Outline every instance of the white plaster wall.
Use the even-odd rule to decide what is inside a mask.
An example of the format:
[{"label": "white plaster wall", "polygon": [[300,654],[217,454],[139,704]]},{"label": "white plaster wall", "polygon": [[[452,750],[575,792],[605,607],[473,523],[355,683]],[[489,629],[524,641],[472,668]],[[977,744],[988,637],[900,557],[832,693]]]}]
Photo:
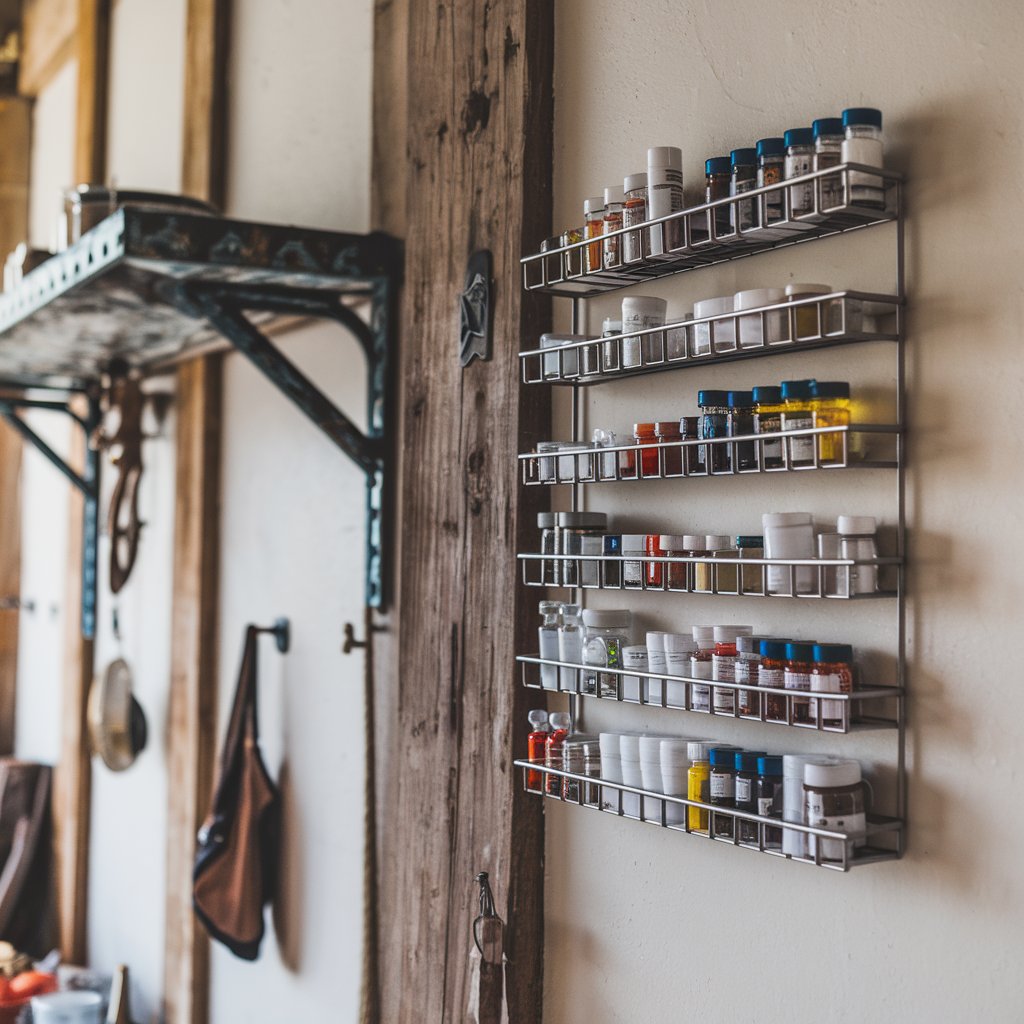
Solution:
[{"label": "white plaster wall", "polygon": [[[212,1020],[218,1024],[236,1024],[256,1020],[358,1020],[361,952],[364,756],[362,654],[341,655],[342,623],[352,621],[362,633],[365,479],[335,446],[240,356],[226,363],[221,578],[220,729],[223,735],[237,677],[244,629],[247,623],[269,624],[280,615],[292,620],[292,650],[281,656],[270,638],[260,640],[260,735],[268,768],[282,785],[284,816],[281,892],[258,964],[247,964],[215,945],[212,969]],[[318,326],[290,335],[282,345],[288,355],[358,424],[366,417],[363,364],[354,341],[335,328]]]},{"label": "white plaster wall", "polygon": [[[854,105],[879,106],[885,113],[888,162],[908,175],[911,599],[910,834],[906,859],[841,875],[763,857],[570,807],[547,805],[545,1019],[560,1023],[661,1021],[1016,1020],[1024,986],[1013,957],[1021,942],[1020,820],[1009,811],[1024,703],[1014,669],[1021,589],[1015,566],[1023,554],[1016,499],[1022,427],[1012,415],[997,415],[1001,437],[986,439],[984,411],[1016,408],[1022,303],[1017,228],[1024,206],[1011,181],[1022,156],[1019,48],[1024,16],[1014,4],[855,0],[823,6],[792,2],[771,5],[561,0],[556,15],[555,229],[581,222],[581,199],[643,167],[647,145],[681,145],[689,194],[701,190],[703,159]],[[761,511],[876,512],[893,522],[892,480],[878,472],[591,487],[586,507],[610,511],[626,532],[648,525],[677,532],[755,532]],[[593,390],[587,401],[589,423],[625,431],[632,422],[691,413],[699,387],[743,387],[801,376],[850,380],[856,389],[891,395],[893,364],[883,348],[859,347],[671,374]],[[695,299],[800,279],[854,287],[892,287],[891,227],[746,260],[634,290],[668,297],[670,313],[688,310]],[[639,595],[629,602],[646,626],[743,621],[793,635],[847,639],[884,657],[895,640],[885,603],[844,606]],[[622,728],[715,738],[775,752],[829,749],[861,758],[891,796],[893,747],[881,733],[825,740],[782,728],[712,722],[686,713],[587,707],[586,731]],[[590,324],[597,331],[621,296],[593,302]],[[596,595],[594,606],[616,607],[614,595]]]},{"label": "white plaster wall", "polygon": [[181,190],[186,5],[185,0],[116,0],[111,10],[110,99],[108,115],[107,180],[120,187],[172,192]]}]

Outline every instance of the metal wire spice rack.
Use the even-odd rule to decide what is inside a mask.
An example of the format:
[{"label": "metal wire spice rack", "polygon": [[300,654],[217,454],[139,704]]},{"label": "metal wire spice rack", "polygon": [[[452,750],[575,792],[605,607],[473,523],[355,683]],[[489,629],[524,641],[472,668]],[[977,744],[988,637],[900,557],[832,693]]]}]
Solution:
[{"label": "metal wire spice rack", "polygon": [[[568,588],[577,604],[588,589],[643,590],[705,595],[893,600],[896,611],[896,669],[893,683],[866,683],[845,694],[782,690],[620,668],[584,666],[524,654],[517,657],[525,688],[570,696],[577,723],[586,699],[649,706],[764,725],[780,725],[821,734],[887,730],[895,736],[895,813],[891,816],[868,815],[867,832],[858,836],[786,822],[784,828],[820,839],[813,857],[793,857],[772,840],[782,822],[516,759],[528,792],[761,852],[839,870],[903,856],[907,794],[906,758],[905,423],[905,309],[903,178],[897,173],[857,164],[845,164],[620,229],[618,253],[638,253],[636,260],[586,271],[586,250],[600,238],[548,246],[521,259],[524,288],[572,299],[572,333],[579,334],[584,299],[644,282],[824,237],[888,223],[894,224],[896,280],[892,294],[845,290],[709,317],[677,320],[664,326],[520,351],[522,383],[568,385],[572,390],[572,448],[519,454],[524,486],[569,484],[573,511],[581,507],[582,484],[837,469],[894,470],[897,513],[895,555],[865,562],[851,559],[776,559],[630,555],[519,553],[522,579],[526,586]],[[896,368],[895,423],[815,424],[812,428],[730,438],[619,444],[608,447],[581,444],[581,387],[653,373],[875,341],[894,344]],[[853,174],[872,176],[884,199],[878,206],[857,205],[851,188]],[[866,564],[879,573],[881,590],[855,594],[851,573]],[[790,208],[791,187],[811,184],[812,209],[798,216]],[[691,458],[697,445],[709,456],[716,445],[728,446],[728,470],[719,471],[725,460]],[[710,828],[694,829],[687,807],[710,814]],[[766,467],[765,444],[778,441],[782,457]],[[663,252],[652,252],[651,233],[660,226],[665,242]],[[733,228],[751,210],[754,228]],[[726,836],[715,825],[723,819],[733,823]],[[716,690],[730,695],[716,707],[712,696]],[[796,458],[794,442],[803,437],[802,458]],[[822,857],[827,842],[838,857]],[[809,447],[806,435],[820,435]]]}]

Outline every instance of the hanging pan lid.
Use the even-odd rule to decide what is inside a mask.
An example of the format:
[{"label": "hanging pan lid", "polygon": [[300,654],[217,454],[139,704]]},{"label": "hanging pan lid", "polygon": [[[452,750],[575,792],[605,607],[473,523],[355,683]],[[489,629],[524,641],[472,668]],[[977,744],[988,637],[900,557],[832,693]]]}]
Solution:
[{"label": "hanging pan lid", "polygon": [[132,693],[132,673],[126,662],[119,658],[110,663],[102,675],[96,677],[91,687],[88,710],[88,723],[93,752],[97,754],[111,771],[124,771],[132,765],[147,743],[147,727],[144,712]]}]

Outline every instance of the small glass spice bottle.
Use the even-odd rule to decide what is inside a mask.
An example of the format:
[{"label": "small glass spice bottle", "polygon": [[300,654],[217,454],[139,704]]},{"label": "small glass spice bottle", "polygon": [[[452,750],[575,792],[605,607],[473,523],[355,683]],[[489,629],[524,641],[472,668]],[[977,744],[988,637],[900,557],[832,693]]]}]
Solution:
[{"label": "small glass spice bottle", "polygon": [[[647,174],[645,172],[626,176],[624,182],[623,227],[630,227],[644,222],[647,218],[648,195],[647,184]],[[623,234],[623,262],[628,263],[636,262],[643,258],[644,249],[641,230]]]},{"label": "small glass spice bottle", "polygon": [[[721,594],[738,594],[738,567],[722,560],[697,566],[698,574],[696,589],[703,592],[711,592]],[[716,559],[737,559],[739,554],[734,545],[732,537],[724,535],[706,535],[705,540],[707,553]]]},{"label": "small glass spice bottle", "polygon": [[[659,456],[657,447],[642,447],[639,452],[625,453],[633,455],[639,465],[640,477],[645,478],[651,478],[659,476]],[[654,423],[634,423],[634,442],[639,445],[656,445],[658,440]]]},{"label": "small glass spice bottle", "polygon": [[[852,646],[845,644],[815,644],[813,650],[813,661],[810,678],[811,692],[850,694],[854,687]],[[820,703],[821,724],[827,728],[848,730],[852,716],[846,710],[852,708],[851,702],[822,699]],[[809,717],[813,723],[817,724],[819,712],[819,699],[811,698],[809,706]]]},{"label": "small glass spice bottle", "polygon": [[[782,819],[783,811],[783,789],[782,758],[778,756],[763,756],[758,758],[757,801],[757,813],[762,817]],[[782,829],[770,826],[764,826],[764,849],[781,850],[782,842]]]},{"label": "small glass spice bottle", "polygon": [[[682,447],[683,470],[685,475],[698,475],[704,472],[703,464],[700,458],[700,446],[691,444]],[[699,439],[699,417],[682,417],[679,421],[680,441],[691,441]]]},{"label": "small glass spice bottle", "polygon": [[605,187],[604,192],[604,202],[605,208],[603,230],[603,264],[606,269],[618,268],[622,262],[622,242],[623,236],[612,233],[623,227],[623,211],[624,195],[622,190],[616,187]]},{"label": "small glass spice bottle", "polygon": [[[811,410],[817,427],[842,426],[849,427],[851,420],[850,387],[849,382],[829,381],[815,381],[811,386]],[[819,459],[821,463],[842,463],[853,459],[852,442],[855,434],[836,432],[817,435]],[[844,435],[847,442],[844,446]]]},{"label": "small glass spice bottle", "polygon": [[[756,184],[758,188],[777,184],[783,180],[784,173],[785,144],[783,139],[774,137],[757,140],[756,151],[758,164]],[[784,207],[781,189],[766,194],[762,199],[766,225],[783,219]]]},{"label": "small glass spice bottle", "polygon": [[[599,780],[601,776],[600,744],[598,740],[588,740],[582,744],[583,756],[583,774],[592,779]],[[597,806],[600,799],[600,785],[596,781],[585,783],[583,801],[586,806]]]},{"label": "small glass spice bottle", "polygon": [[[758,668],[758,687],[781,690],[785,688],[784,676],[787,640],[774,638],[760,641],[760,662]],[[786,721],[786,699],[782,694],[768,693],[762,695],[764,699],[766,720],[775,721]]]},{"label": "small glass spice bottle", "polygon": [[[663,584],[665,564],[660,562],[645,562],[645,585],[647,589],[663,589]],[[645,535],[645,554],[649,557],[664,557],[666,552],[661,545],[661,535],[657,534]]]},{"label": "small glass spice bottle", "polygon": [[[560,544],[561,536],[560,532],[556,527],[556,512],[543,512],[537,514],[537,525],[541,532],[540,551],[541,555],[556,555],[560,553]],[[545,585],[558,586],[561,575],[559,562],[555,559],[542,561],[542,580]]]},{"label": "small glass spice bottle", "polygon": [[[708,744],[693,740],[687,746],[687,756],[690,762],[687,781],[687,796],[689,800],[710,803],[710,769]],[[707,834],[709,826],[709,815],[707,811],[691,806],[688,810],[688,825],[690,830]]]},{"label": "small glass spice bottle", "polygon": [[[786,645],[786,660],[784,670],[784,689],[805,692],[810,690],[811,686],[810,674],[813,660],[814,645],[810,643],[791,642]],[[806,724],[810,721],[809,706],[809,697],[793,697],[792,702],[792,719],[794,723]]]},{"label": "small glass spice bottle", "polygon": [[[790,179],[812,173],[814,154],[814,142],[811,128],[796,128],[785,131],[784,139],[786,148],[785,165],[785,179]],[[814,212],[814,190],[812,181],[788,188],[790,218],[802,217]]]},{"label": "small glass spice bottle", "polygon": [[[814,139],[814,158],[813,167],[816,172],[838,165],[842,160],[841,153],[844,131],[841,118],[830,117],[813,120],[812,131]],[[829,210],[839,207],[843,204],[843,193],[842,178],[840,174],[822,176],[818,181],[819,195],[819,212],[826,216]]]},{"label": "small glass spice bottle", "polygon": [[[690,673],[692,679],[713,680],[714,626],[692,626],[693,639],[697,644],[697,650],[692,654]],[[711,712],[711,686],[691,685],[691,710],[699,712]]]},{"label": "small glass spice bottle", "polygon": [[[659,449],[662,469],[661,476],[681,476],[683,467],[683,452],[680,446]],[[676,419],[668,421],[656,421],[654,425],[655,435],[658,441],[664,443],[681,441],[680,424]]]},{"label": "small glass spice bottle", "polygon": [[645,578],[645,563],[641,560],[645,552],[645,535],[622,534],[622,586],[627,589],[641,589]]},{"label": "small glass spice bottle", "polygon": [[[757,793],[758,759],[767,756],[765,751],[743,751],[735,753],[735,809],[754,814],[758,814]],[[738,836],[740,844],[757,845],[759,828],[757,823],[738,819]]]},{"label": "small glass spice bottle", "polygon": [[[729,437],[747,436],[755,434],[754,418],[755,412],[755,404],[752,391],[729,391],[727,397],[728,412],[727,429]],[[756,443],[752,440],[734,442],[729,447],[732,466],[737,472],[749,471],[758,469]]]},{"label": "small glass spice bottle", "polygon": [[765,638],[758,636],[738,636],[736,642],[736,656],[734,664],[734,681],[738,684],[749,684],[751,688],[739,690],[737,694],[738,709],[740,717],[759,719],[761,714],[760,700],[761,696],[756,688],[758,684],[758,668],[760,664],[760,643]]},{"label": "small glass spice bottle", "polygon": [[[755,406],[754,423],[756,434],[780,433],[782,429],[782,422],[781,418],[784,407],[780,386],[758,386],[753,389],[752,395]],[[759,458],[763,469],[779,469],[783,467],[782,438],[776,437],[759,441]]]},{"label": "small glass spice bottle", "polygon": [[[577,278],[582,275],[584,264],[584,246],[578,244],[585,240],[585,225],[565,231],[561,237],[561,245],[565,250],[564,255],[565,273],[567,278]],[[572,248],[565,248],[572,245]]]},{"label": "small glass spice bottle", "polygon": [[[600,239],[603,232],[605,209],[603,197],[593,197],[584,200],[585,234],[586,239]],[[593,273],[603,268],[603,244],[598,240],[584,247],[584,268],[586,273]]]},{"label": "small glass spice bottle", "polygon": [[[841,112],[845,135],[841,148],[841,159],[843,163],[854,163],[881,168],[883,164],[882,112],[874,108],[850,108]],[[885,191],[882,177],[865,172],[851,171],[849,177],[851,203],[876,208],[885,208]]]},{"label": "small glass spice bottle", "polygon": [[[764,566],[757,564],[740,564],[740,594],[763,595],[765,591],[765,576],[763,572]],[[760,559],[764,557],[764,536],[748,535],[739,535],[735,538],[738,558]]]},{"label": "small glass spice bottle", "polygon": [[[735,682],[735,665],[737,653],[737,638],[752,634],[752,626],[720,626],[714,626],[714,648],[712,662],[712,677],[716,682]],[[715,714],[734,715],[736,708],[736,691],[731,688],[715,687],[713,693],[713,709]]]},{"label": "small glass spice bottle", "polygon": [[[686,591],[687,563],[666,563],[664,567],[667,580],[667,588],[671,590]],[[679,535],[660,535],[660,545],[665,555],[671,557],[685,556],[686,552],[684,541],[684,537]]]},{"label": "small glass spice bottle", "polygon": [[[733,746],[715,746],[709,752],[710,771],[709,784],[709,801],[712,806],[731,809],[735,807],[735,756],[741,749]],[[734,819],[730,816],[722,814],[714,816],[713,835],[732,839],[734,832]]]},{"label": "small glass spice bottle", "polygon": [[[705,564],[692,563],[683,563],[678,567],[683,571],[677,582],[681,585],[675,589],[695,591],[697,586],[698,571],[707,568]],[[704,535],[683,535],[683,555],[692,558],[700,558],[706,555],[706,543]]]},{"label": "small glass spice bottle", "polygon": [[[757,173],[757,157],[755,148],[742,148],[731,151],[731,169],[730,196],[738,196],[756,187]],[[745,231],[757,226],[757,219],[754,200],[748,199],[730,204],[730,225],[732,232]]]},{"label": "small glass spice bottle", "polygon": [[[731,162],[729,157],[714,157],[705,160],[705,202],[709,203],[730,197],[731,177]],[[730,213],[729,204],[724,204],[709,212],[709,223],[713,223],[713,238],[717,238],[730,234]]]},{"label": "small glass spice bottle", "polygon": [[[528,718],[531,728],[527,738],[528,746],[528,759],[534,762],[545,763],[546,747],[546,741],[549,733],[548,714],[545,710],[535,709],[528,712]],[[538,792],[542,790],[542,772],[530,770],[527,773],[527,788]]]},{"label": "small glass spice bottle", "polygon": [[[811,429],[815,424],[812,408],[812,379],[799,380],[783,381],[781,387],[783,410],[781,417],[783,431]],[[815,435],[804,435],[784,439],[788,445],[789,463],[791,467],[809,466],[813,464],[815,451]]]},{"label": "small glass spice bottle", "polygon": [[[699,421],[699,436],[703,440],[728,438],[728,392],[719,390],[700,390],[698,394],[698,404],[701,410]],[[709,473],[728,473],[730,469],[729,444],[698,445],[699,459]]]},{"label": "small glass spice bottle", "polygon": [[616,589],[622,587],[622,563],[618,560],[622,552],[622,536],[618,534],[603,534],[602,553],[605,557],[602,566],[603,575],[602,584],[605,588]]},{"label": "small glass spice bottle", "polygon": [[[562,769],[563,764],[562,753],[565,740],[569,734],[571,719],[569,714],[562,712],[555,712],[548,717],[551,729],[545,741],[545,763],[548,768]],[[562,791],[562,778],[552,774],[546,774],[546,790],[548,794],[558,796]]]}]

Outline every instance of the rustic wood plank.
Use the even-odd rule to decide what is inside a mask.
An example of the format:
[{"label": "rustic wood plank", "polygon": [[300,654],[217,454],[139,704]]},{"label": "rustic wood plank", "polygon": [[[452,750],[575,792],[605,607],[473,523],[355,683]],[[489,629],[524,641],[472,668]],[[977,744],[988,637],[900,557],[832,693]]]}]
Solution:
[{"label": "rustic wood plank", "polygon": [[[222,428],[222,355],[216,354],[183,365],[177,370],[176,399],[178,420],[176,513],[173,591],[169,767],[176,784],[169,792],[164,981],[164,1019],[167,1024],[206,1024],[209,1015],[210,955],[208,935],[199,925],[192,908],[192,874],[196,833],[208,806],[214,780],[217,710],[216,654],[219,581],[219,507]],[[187,12],[182,192],[223,205],[225,190],[227,79],[230,0],[189,0]]]},{"label": "rustic wood plank", "polygon": [[78,0],[78,14],[76,54],[78,62],[77,115],[75,158],[76,176],[81,183],[104,183],[106,178],[106,152],[109,84],[110,15],[110,0]]},{"label": "rustic wood plank", "polygon": [[22,33],[18,88],[22,95],[32,97],[39,95],[53,77],[75,53],[75,38],[78,16],[78,0],[22,0]]},{"label": "rustic wood plank", "polygon": [[[522,251],[550,232],[553,27],[551,5],[541,0],[501,0],[483,5],[464,0],[410,5],[408,139],[410,173],[403,327],[404,437],[400,667],[391,782],[382,877],[381,1018],[389,1022],[464,1021],[468,1004],[476,871],[489,871],[499,912],[509,923],[508,1020],[531,1024],[541,1021],[543,935],[542,802],[527,799],[510,762],[525,749],[527,694],[514,677],[514,654],[535,636],[535,602],[514,585],[516,545],[534,542],[536,507],[519,494],[515,455],[519,445],[544,436],[550,428],[550,406],[544,388],[520,389],[516,355],[522,337],[536,337],[548,319],[547,305],[521,292],[518,263]],[[493,361],[460,370],[457,359],[457,306],[468,256],[476,247],[493,250],[497,295]]]},{"label": "rustic wood plank", "polygon": [[186,45],[183,192],[207,200],[223,208],[225,200],[227,134],[226,130],[228,55],[231,4],[225,0],[188,0]]},{"label": "rustic wood plank", "polygon": [[207,810],[213,783],[217,711],[216,660],[219,543],[219,511],[222,360],[216,356],[186,363],[177,371],[177,461],[173,587],[171,692],[169,710],[168,775],[175,782],[169,788],[167,865],[164,1020],[169,1024],[204,1024],[208,1015],[209,971],[209,941],[192,910],[192,874],[196,833]]}]

